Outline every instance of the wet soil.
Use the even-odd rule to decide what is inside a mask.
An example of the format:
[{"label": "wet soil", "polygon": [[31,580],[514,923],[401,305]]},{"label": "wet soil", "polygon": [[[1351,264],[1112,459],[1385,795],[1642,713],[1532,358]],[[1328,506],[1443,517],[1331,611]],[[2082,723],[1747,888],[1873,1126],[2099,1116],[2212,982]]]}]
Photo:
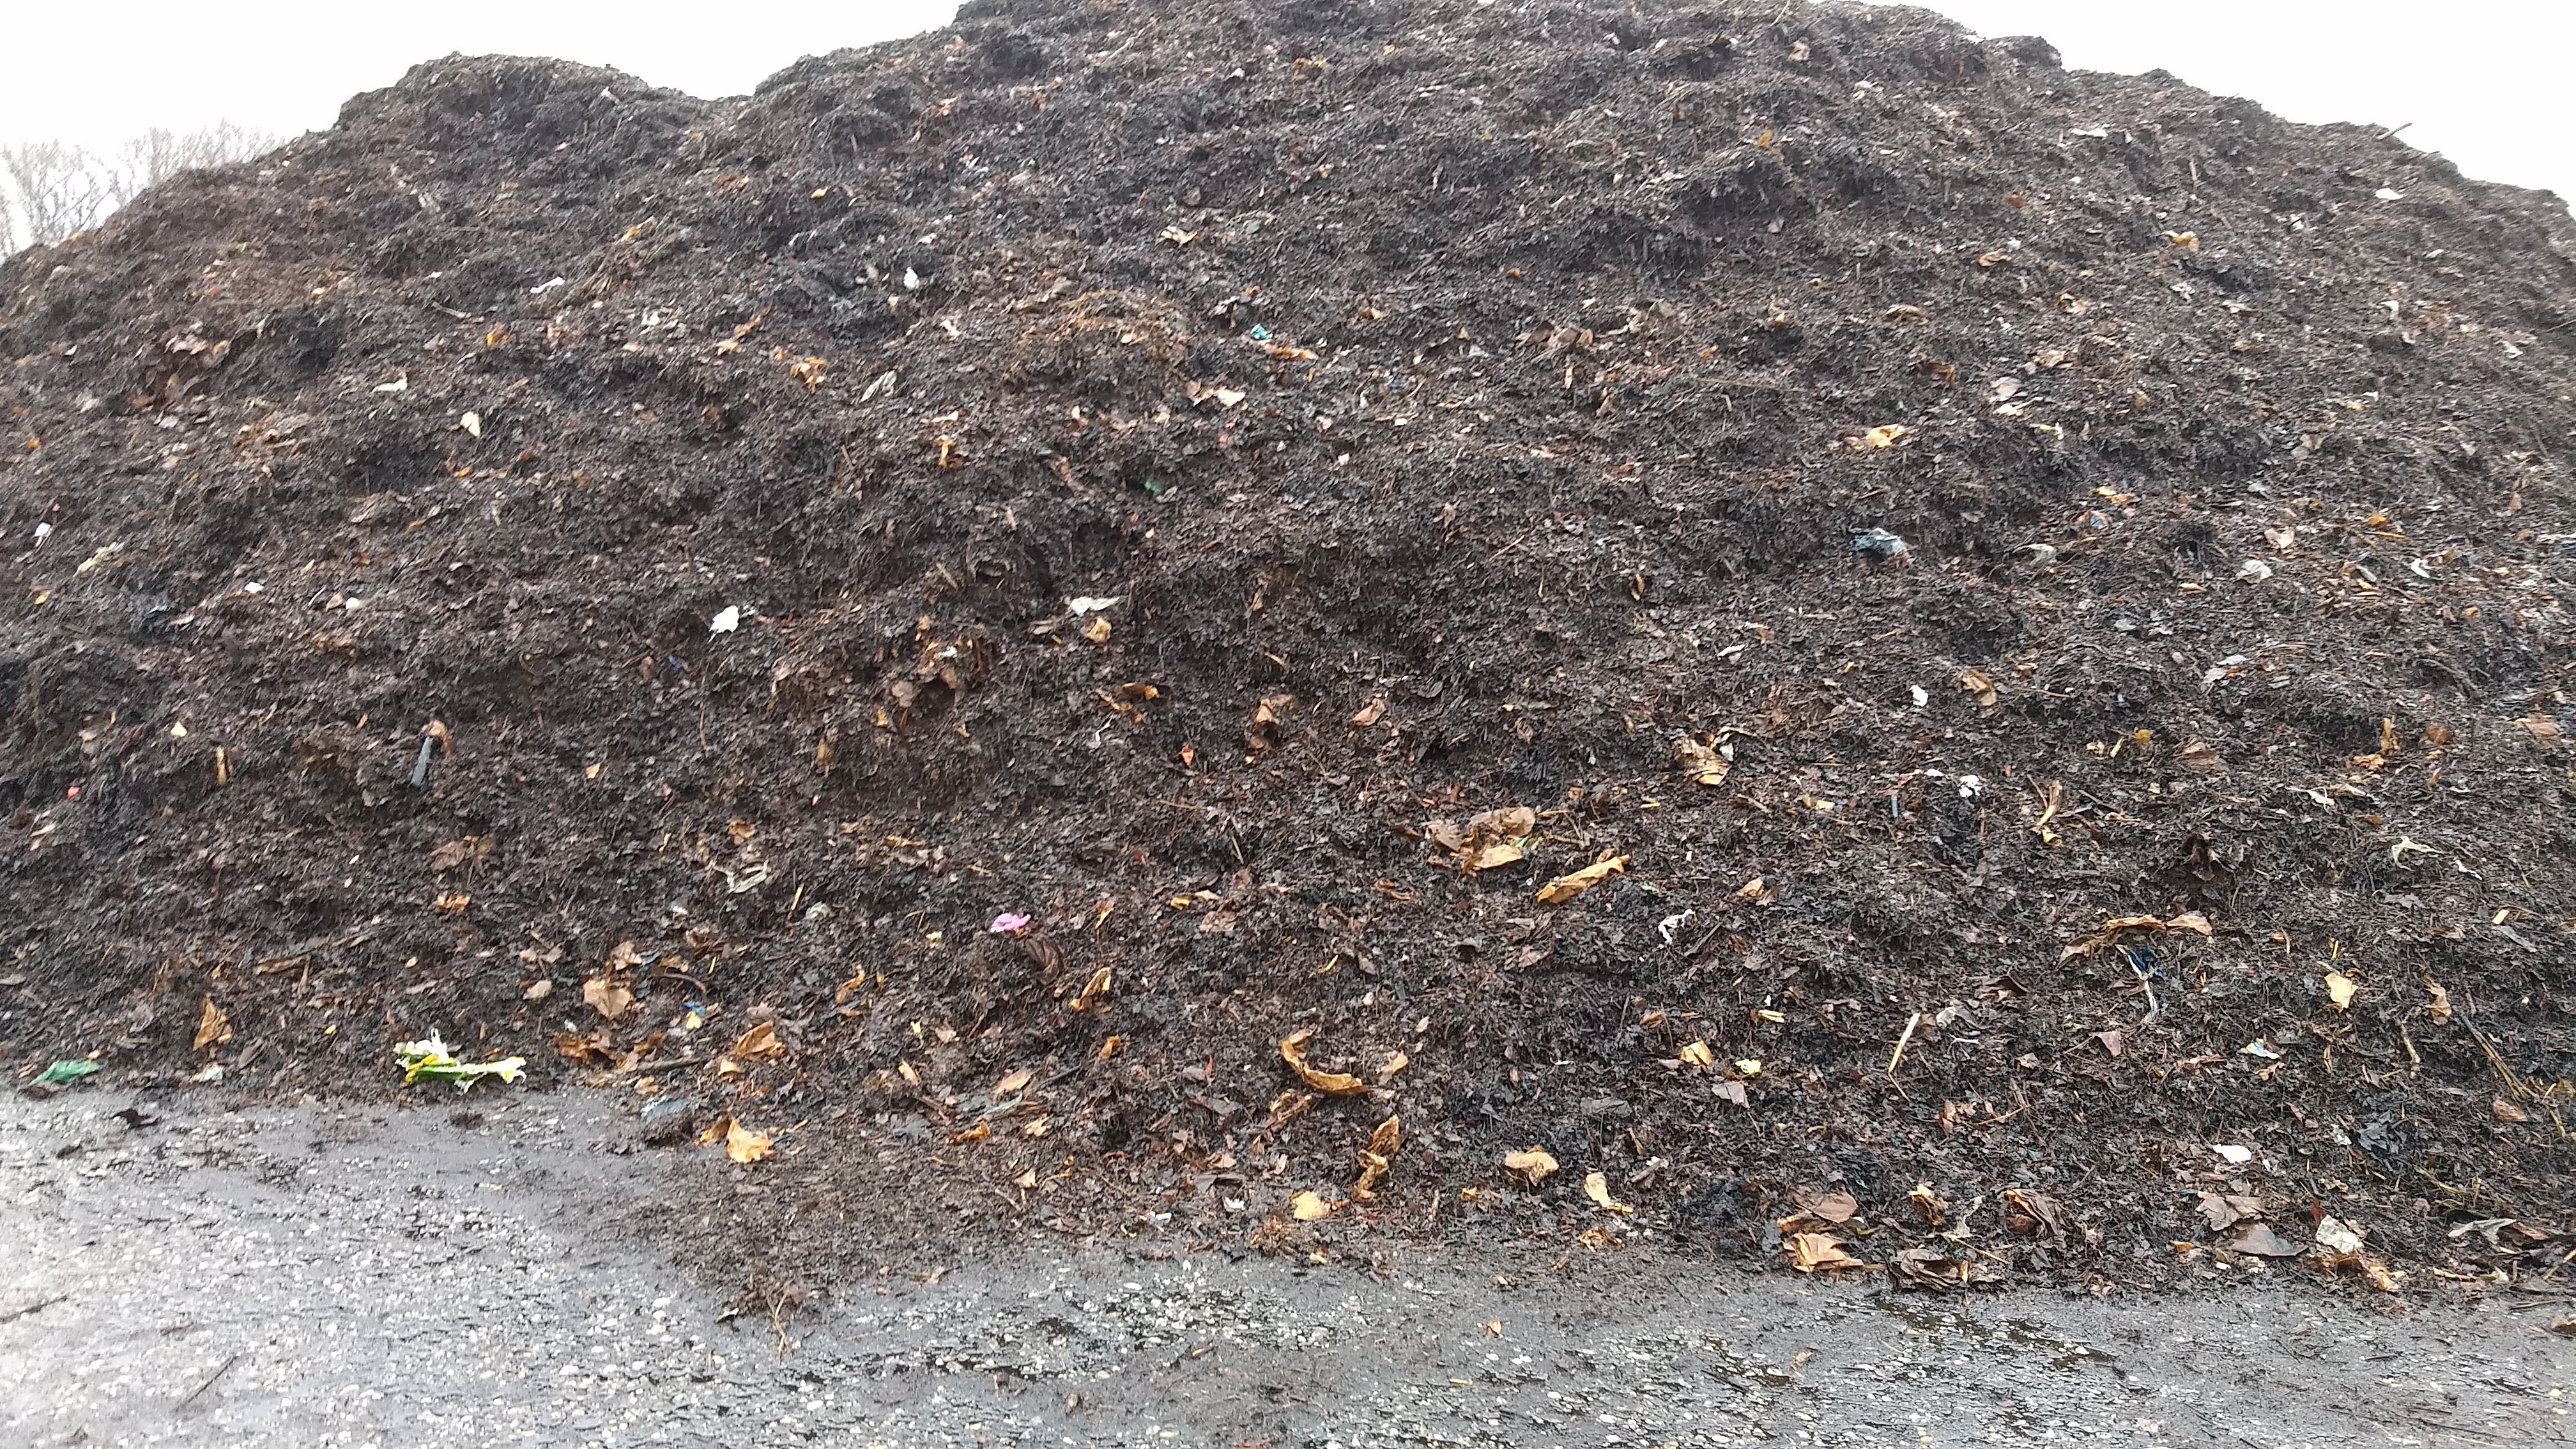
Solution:
[{"label": "wet soil", "polygon": [[2297,127],[2166,78],[2068,73],[2038,40],[1981,41],[1910,9],[1543,3],[1002,3],[918,39],[800,62],[747,99],[705,102],[556,61],[439,60],[256,164],[177,179],[88,235],[0,266],[0,869],[0,1037],[18,1074],[94,1053],[112,1084],[209,1076],[255,1091],[397,1092],[393,1045],[424,1036],[620,1094],[674,1145],[733,1120],[746,1157],[691,1239],[708,1265],[865,1263],[880,1246],[1013,1233],[1211,1243],[1362,1260],[1404,1238],[1503,1243],[1568,1259],[1635,1246],[1831,1273],[1844,1256],[1908,1283],[2152,1284],[2322,1262],[2359,1292],[2555,1281],[2568,1255],[2576,879],[2569,741],[2573,229],[2555,198],[2482,184],[2371,129]]}]

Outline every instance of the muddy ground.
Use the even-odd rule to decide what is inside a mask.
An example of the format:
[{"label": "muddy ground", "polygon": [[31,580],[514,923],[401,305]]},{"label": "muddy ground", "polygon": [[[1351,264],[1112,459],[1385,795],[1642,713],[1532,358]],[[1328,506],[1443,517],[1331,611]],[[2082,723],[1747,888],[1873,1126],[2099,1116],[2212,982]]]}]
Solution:
[{"label": "muddy ground", "polygon": [[538,1084],[592,1083],[740,1181],[676,1215],[701,1263],[751,1281],[963,1238],[1223,1244],[1346,1263],[1448,1241],[1579,1260],[1644,1251],[1953,1290],[2017,1281],[2114,1289],[2292,1271],[2365,1295],[2501,1293],[2566,1271],[2576,850],[2570,850],[2571,224],[2555,198],[2481,184],[2375,130],[2296,127],[2164,77],[2099,77],[1903,8],[1545,3],[1010,3],[922,38],[800,62],[749,98],[709,103],[555,61],[438,60],[258,163],[173,181],[93,233],[0,267],[0,861],[0,1039],[21,1082],[59,1058],[99,1062],[94,1086],[395,1093],[394,1048],[437,1032],[468,1061],[520,1055]]}]

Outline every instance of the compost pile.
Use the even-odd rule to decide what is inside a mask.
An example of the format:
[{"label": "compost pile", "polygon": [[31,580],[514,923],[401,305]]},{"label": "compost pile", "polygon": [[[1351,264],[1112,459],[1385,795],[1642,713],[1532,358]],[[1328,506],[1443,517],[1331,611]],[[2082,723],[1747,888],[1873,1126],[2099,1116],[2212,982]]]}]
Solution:
[{"label": "compost pile", "polygon": [[951,30],[798,63],[747,100],[706,102],[554,61],[431,62],[257,164],[177,179],[99,229],[0,269],[1,1035],[20,1080],[75,1055],[150,1090],[403,1092],[395,1047],[436,1033],[463,1062],[522,1055],[533,1081],[608,1085],[730,1187],[667,1223],[827,1244],[849,1260],[1015,1227],[1336,1254],[1419,1233],[1607,1252],[1643,1238],[1824,1273],[1864,1262],[1907,1282],[2142,1282],[2297,1259],[2397,1288],[2544,1272],[2568,1253],[2576,951],[2570,629],[2576,270],[2554,198],[2478,183],[2372,129],[2299,127],[2172,80],[2068,73],[2040,41],[1983,41],[1915,10],[1517,0],[977,0]]}]

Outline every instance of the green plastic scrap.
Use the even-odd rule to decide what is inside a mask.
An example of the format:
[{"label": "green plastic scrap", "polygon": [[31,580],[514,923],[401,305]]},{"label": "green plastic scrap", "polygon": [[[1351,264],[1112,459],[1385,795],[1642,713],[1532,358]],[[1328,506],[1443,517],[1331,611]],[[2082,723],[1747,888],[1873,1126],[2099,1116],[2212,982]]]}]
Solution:
[{"label": "green plastic scrap", "polygon": [[457,1061],[439,1036],[434,1035],[426,1039],[399,1044],[395,1051],[397,1064],[404,1069],[406,1085],[426,1079],[454,1082],[461,1092],[470,1090],[477,1080],[492,1075],[505,1082],[516,1081],[522,1074],[526,1059],[515,1056],[478,1064]]},{"label": "green plastic scrap", "polygon": [[36,1085],[56,1086],[74,1083],[100,1070],[100,1062],[83,1059],[57,1060],[33,1080]]}]

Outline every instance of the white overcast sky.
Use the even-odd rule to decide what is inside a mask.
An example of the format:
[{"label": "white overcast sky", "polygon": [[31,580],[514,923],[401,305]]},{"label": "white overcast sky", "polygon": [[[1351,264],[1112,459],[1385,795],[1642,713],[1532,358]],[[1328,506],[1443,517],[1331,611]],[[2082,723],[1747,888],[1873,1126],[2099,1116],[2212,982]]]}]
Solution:
[{"label": "white overcast sky", "polygon": [[[104,149],[153,125],[183,130],[224,118],[284,135],[328,125],[347,96],[392,82],[413,62],[452,52],[542,54],[606,64],[700,96],[741,94],[797,57],[934,28],[953,15],[953,0],[753,0],[680,6],[625,0],[477,0],[360,4],[342,0],[132,0],[76,5],[53,0],[0,0],[9,55],[0,59],[0,143],[61,138]],[[2550,189],[2576,199],[2576,92],[2565,72],[2576,51],[2576,0],[1932,0],[1930,5],[1985,35],[2044,34],[2074,67],[2134,72],[2160,67],[2203,89],[2246,96],[2293,120],[2412,124],[2407,141],[2446,154],[2472,176]]]}]

